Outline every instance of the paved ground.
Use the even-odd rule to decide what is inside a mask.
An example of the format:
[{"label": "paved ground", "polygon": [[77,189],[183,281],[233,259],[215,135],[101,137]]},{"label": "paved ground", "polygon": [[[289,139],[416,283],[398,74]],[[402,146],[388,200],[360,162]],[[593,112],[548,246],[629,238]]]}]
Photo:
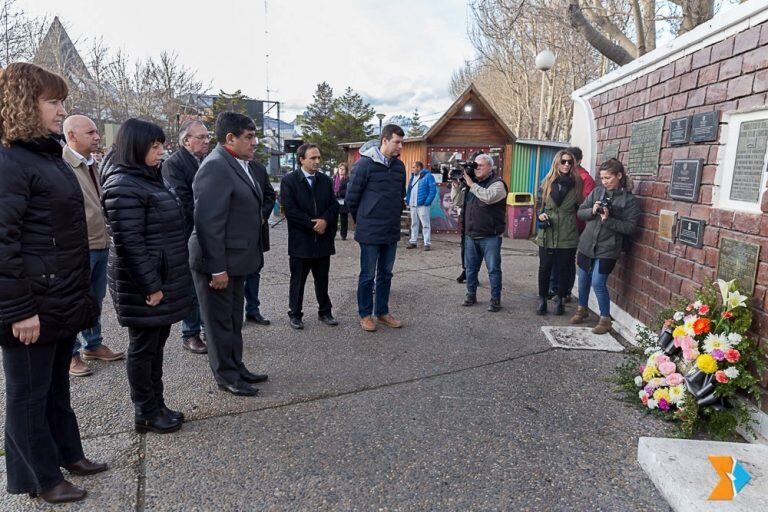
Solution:
[{"label": "paved ground", "polygon": [[[89,457],[109,462],[112,471],[86,479],[71,478],[89,490],[88,501],[56,510],[124,511],[367,510],[669,510],[635,460],[638,436],[664,434],[665,426],[620,402],[603,380],[622,359],[622,354],[552,349],[539,329],[541,325],[565,324],[567,317],[535,317],[536,251],[530,242],[505,239],[503,253],[504,285],[502,313],[485,312],[488,299],[487,275],[481,277],[480,303],[472,308],[460,307],[465,289],[454,281],[459,272],[457,236],[437,235],[431,253],[399,249],[390,303],[394,314],[405,321],[404,329],[361,333],[356,314],[357,243],[336,241],[338,253],[332,260],[331,298],[341,325],[333,329],[317,322],[311,283],[305,301],[306,330],[296,333],[287,324],[288,267],[284,224],[273,229],[273,244],[262,279],[262,312],[273,321],[272,327],[247,326],[245,360],[252,371],[269,372],[270,380],[258,398],[237,398],[217,390],[204,357],[181,351],[177,325],[166,350],[165,381],[168,405],[184,411],[189,419],[180,433],[164,436],[134,434],[124,363],[92,363],[96,375],[73,380],[73,399]],[[107,344],[125,350],[128,336],[117,324],[107,298],[104,325]],[[27,511],[49,508],[28,498],[1,495],[0,510]]]}]

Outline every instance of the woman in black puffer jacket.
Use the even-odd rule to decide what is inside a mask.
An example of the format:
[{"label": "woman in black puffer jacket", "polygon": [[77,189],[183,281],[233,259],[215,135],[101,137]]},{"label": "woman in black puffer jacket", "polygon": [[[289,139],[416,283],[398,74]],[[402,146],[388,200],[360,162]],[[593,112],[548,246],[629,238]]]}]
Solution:
[{"label": "woman in black puffer jacket", "polygon": [[52,503],[79,501],[87,493],[65,480],[60,467],[80,476],[107,470],[106,465],[91,462],[84,457],[77,420],[70,403],[69,364],[77,333],[95,323],[98,313],[94,299],[90,294],[90,272],[87,228],[82,193],[72,169],[62,160],[61,124],[66,114],[62,104],[68,93],[66,82],[60,77],[32,64],[12,63],[0,72],[0,235],[0,338],[6,389],[5,460],[8,493],[28,493]]},{"label": "woman in black puffer jacket", "polygon": [[120,324],[129,328],[129,343],[127,367],[131,396],[135,410],[135,428],[140,432],[168,433],[179,429],[184,418],[182,413],[168,409],[164,403],[162,376],[163,351],[172,324],[184,319],[191,306],[191,278],[189,269],[184,218],[178,198],[164,185],[159,167],[166,135],[158,126],[138,119],[129,119],[119,129],[112,152],[106,158],[102,168],[102,201],[112,242],[110,249],[108,269],[108,283]]}]

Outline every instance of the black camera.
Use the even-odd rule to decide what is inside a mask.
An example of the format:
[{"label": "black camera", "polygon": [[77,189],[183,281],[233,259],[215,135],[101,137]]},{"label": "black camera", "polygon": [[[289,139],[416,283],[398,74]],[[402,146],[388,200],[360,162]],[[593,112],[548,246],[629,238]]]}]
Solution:
[{"label": "black camera", "polygon": [[595,212],[600,215],[604,214],[606,209],[610,211],[612,201],[611,197],[607,196],[605,192],[604,192],[601,198],[598,203],[599,203],[598,207]]},{"label": "black camera", "polygon": [[449,178],[452,180],[462,180],[465,170],[472,180],[476,182],[477,181],[475,171],[479,165],[473,161],[456,161],[452,163]]},{"label": "black camera", "polygon": [[545,220],[538,220],[539,225],[540,229],[548,229],[552,227],[552,223],[550,219],[548,218]]}]

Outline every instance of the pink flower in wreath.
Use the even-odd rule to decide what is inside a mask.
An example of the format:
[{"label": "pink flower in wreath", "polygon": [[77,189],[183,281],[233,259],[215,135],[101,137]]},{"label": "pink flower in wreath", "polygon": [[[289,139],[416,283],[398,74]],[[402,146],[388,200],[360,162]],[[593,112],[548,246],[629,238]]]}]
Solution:
[{"label": "pink flower in wreath", "polygon": [[722,383],[724,384],[729,382],[729,378],[728,377],[723,370],[718,370],[715,374],[715,378],[717,382]]},{"label": "pink flower in wreath", "polygon": [[725,359],[730,363],[735,363],[739,361],[740,359],[740,353],[738,350],[734,349],[727,349],[725,352]]},{"label": "pink flower in wreath", "polygon": [[676,367],[675,363],[668,361],[663,363],[659,364],[659,369],[660,371],[665,377],[675,372],[676,371]]},{"label": "pink flower in wreath", "polygon": [[670,361],[669,357],[667,355],[661,354],[656,357],[656,366],[659,367],[661,365]]},{"label": "pink flower in wreath", "polygon": [[711,354],[714,359],[718,361],[723,361],[721,360],[725,359],[725,354],[723,350],[719,349],[714,349]]},{"label": "pink flower in wreath", "polygon": [[646,365],[645,364],[641,364],[639,368],[639,373],[642,375],[646,367]]},{"label": "pink flower in wreath", "polygon": [[666,377],[666,381],[669,386],[676,386],[682,384],[684,380],[684,377],[679,373],[674,372],[676,373],[672,373]]},{"label": "pink flower in wreath", "polygon": [[680,343],[680,347],[684,350],[692,350],[698,348],[698,344],[691,336],[686,336],[681,339]]},{"label": "pink flower in wreath", "polygon": [[685,349],[684,347],[683,352],[683,356],[685,360],[690,361],[694,361],[699,355],[699,351],[696,349]]},{"label": "pink flower in wreath", "polygon": [[699,309],[699,314],[704,315],[708,314],[708,313],[710,310],[709,306],[707,304],[703,304]]},{"label": "pink flower in wreath", "polygon": [[641,397],[641,401],[644,406],[646,406],[648,401],[648,397],[649,396],[645,395]]},{"label": "pink flower in wreath", "polygon": [[669,404],[666,399],[663,398],[659,400],[658,404],[658,408],[663,411],[668,411],[670,407]]}]

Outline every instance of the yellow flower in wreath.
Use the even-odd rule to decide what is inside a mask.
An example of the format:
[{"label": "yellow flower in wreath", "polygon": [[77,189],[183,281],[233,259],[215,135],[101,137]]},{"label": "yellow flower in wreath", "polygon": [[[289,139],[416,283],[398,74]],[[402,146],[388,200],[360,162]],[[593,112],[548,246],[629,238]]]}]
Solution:
[{"label": "yellow flower in wreath", "polygon": [[718,367],[717,362],[711,355],[707,354],[702,354],[697,357],[696,361],[696,365],[699,369],[705,373],[710,374],[715,373]]},{"label": "yellow flower in wreath", "polygon": [[684,325],[678,325],[673,331],[673,337],[675,338],[679,337],[683,337],[687,335],[687,331]]},{"label": "yellow flower in wreath", "polygon": [[649,382],[653,377],[661,376],[656,366],[651,365],[647,365],[643,371],[642,376],[644,382]]}]

